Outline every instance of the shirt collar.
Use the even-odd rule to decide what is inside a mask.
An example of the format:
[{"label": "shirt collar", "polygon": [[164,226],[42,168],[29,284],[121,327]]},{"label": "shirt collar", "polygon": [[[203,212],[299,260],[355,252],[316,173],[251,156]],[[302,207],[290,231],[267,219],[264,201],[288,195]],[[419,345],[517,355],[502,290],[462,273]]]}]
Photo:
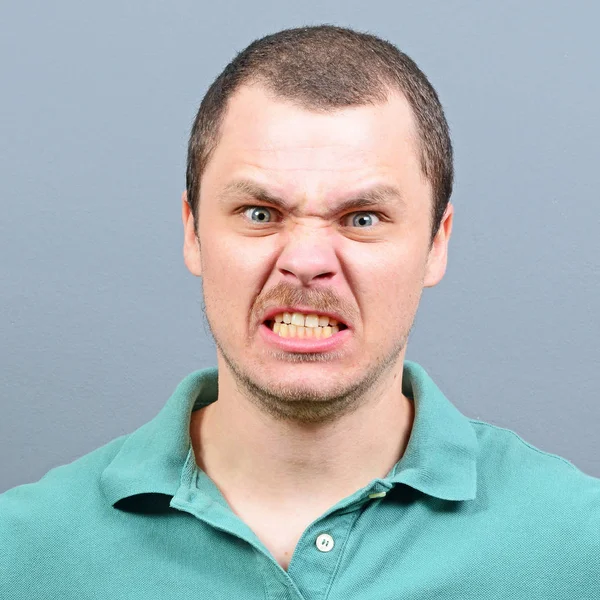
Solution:
[{"label": "shirt collar", "polygon": [[478,447],[476,435],[470,421],[447,399],[422,366],[412,361],[405,361],[403,376],[403,393],[414,400],[415,415],[412,429],[408,444],[404,454],[394,467],[388,477],[391,482],[403,483],[434,497],[447,500],[466,500],[475,498],[477,477],[476,463]]},{"label": "shirt collar", "polygon": [[[437,498],[449,500],[461,500],[474,499],[476,492],[476,467],[477,439],[469,420],[444,396],[422,366],[412,361],[404,361],[403,393],[414,400],[415,408],[414,422],[406,451],[384,481],[405,484]],[[218,395],[217,368],[211,367],[193,372],[182,380],[166,404],[156,417],[129,435],[116,455],[102,473],[100,484],[106,498],[113,506],[122,500],[149,495],[174,496],[179,487],[183,468],[191,446],[189,427],[192,411],[215,401]]]},{"label": "shirt collar", "polygon": [[218,389],[216,368],[212,367],[191,373],[181,381],[166,404],[156,417],[129,435],[115,457],[102,473],[100,484],[106,497],[112,505],[125,498],[145,494],[163,494],[173,497],[179,486],[182,470],[191,446],[189,429],[192,410],[216,401]]}]

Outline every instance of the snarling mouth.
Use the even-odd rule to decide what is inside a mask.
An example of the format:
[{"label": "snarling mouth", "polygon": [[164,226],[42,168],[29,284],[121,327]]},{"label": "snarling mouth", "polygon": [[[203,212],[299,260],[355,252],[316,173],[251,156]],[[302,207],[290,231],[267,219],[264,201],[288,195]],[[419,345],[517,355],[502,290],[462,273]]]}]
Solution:
[{"label": "snarling mouth", "polygon": [[275,315],[273,319],[266,320],[264,324],[281,337],[292,337],[310,339],[321,339],[329,337],[348,327],[344,324],[327,316],[314,313],[306,314],[296,312],[292,313],[283,313]]}]

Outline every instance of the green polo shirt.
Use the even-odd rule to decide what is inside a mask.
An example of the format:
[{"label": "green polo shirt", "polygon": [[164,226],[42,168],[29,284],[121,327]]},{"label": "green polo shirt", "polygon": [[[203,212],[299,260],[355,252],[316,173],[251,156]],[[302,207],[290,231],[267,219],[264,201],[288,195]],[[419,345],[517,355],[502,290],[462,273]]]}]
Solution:
[{"label": "green polo shirt", "polygon": [[10,599],[281,600],[569,599],[600,599],[600,480],[586,475],[565,459],[534,448],[512,431],[464,417],[417,363],[405,361],[402,391],[415,402],[415,419],[406,452],[385,478],[376,478],[326,511],[304,530],[286,572],[246,524],[232,510],[212,480],[196,466],[190,444],[189,429],[190,412],[217,400],[217,372],[214,368],[193,372],[181,382],[161,412],[150,422],[67,465],[53,469],[36,483],[19,486],[0,495],[0,599]]}]

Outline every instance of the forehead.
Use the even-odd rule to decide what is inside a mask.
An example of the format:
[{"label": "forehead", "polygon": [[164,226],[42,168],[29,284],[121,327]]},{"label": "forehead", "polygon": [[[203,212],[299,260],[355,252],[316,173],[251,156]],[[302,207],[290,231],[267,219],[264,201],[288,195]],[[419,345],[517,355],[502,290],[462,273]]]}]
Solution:
[{"label": "forehead", "polygon": [[217,146],[207,166],[203,179],[216,178],[224,184],[237,177],[251,177],[273,186],[283,195],[323,196],[341,187],[359,187],[371,183],[394,185],[412,178],[416,184],[421,178],[420,163],[413,115],[407,100],[401,94],[391,94],[387,102],[378,104],[348,107],[322,112],[312,111],[277,97],[256,85],[241,87],[230,99],[221,127]]}]

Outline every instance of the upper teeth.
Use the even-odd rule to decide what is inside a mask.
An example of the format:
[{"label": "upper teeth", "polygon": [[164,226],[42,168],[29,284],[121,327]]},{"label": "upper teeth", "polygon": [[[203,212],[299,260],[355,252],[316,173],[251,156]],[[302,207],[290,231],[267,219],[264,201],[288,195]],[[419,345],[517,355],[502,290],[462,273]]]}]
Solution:
[{"label": "upper teeth", "polygon": [[338,324],[338,321],[327,316],[320,316],[316,314],[310,314],[306,315],[296,312],[292,313],[284,312],[286,313],[277,314],[274,318],[275,322],[280,323],[284,323],[302,327],[321,327],[334,326]]}]

